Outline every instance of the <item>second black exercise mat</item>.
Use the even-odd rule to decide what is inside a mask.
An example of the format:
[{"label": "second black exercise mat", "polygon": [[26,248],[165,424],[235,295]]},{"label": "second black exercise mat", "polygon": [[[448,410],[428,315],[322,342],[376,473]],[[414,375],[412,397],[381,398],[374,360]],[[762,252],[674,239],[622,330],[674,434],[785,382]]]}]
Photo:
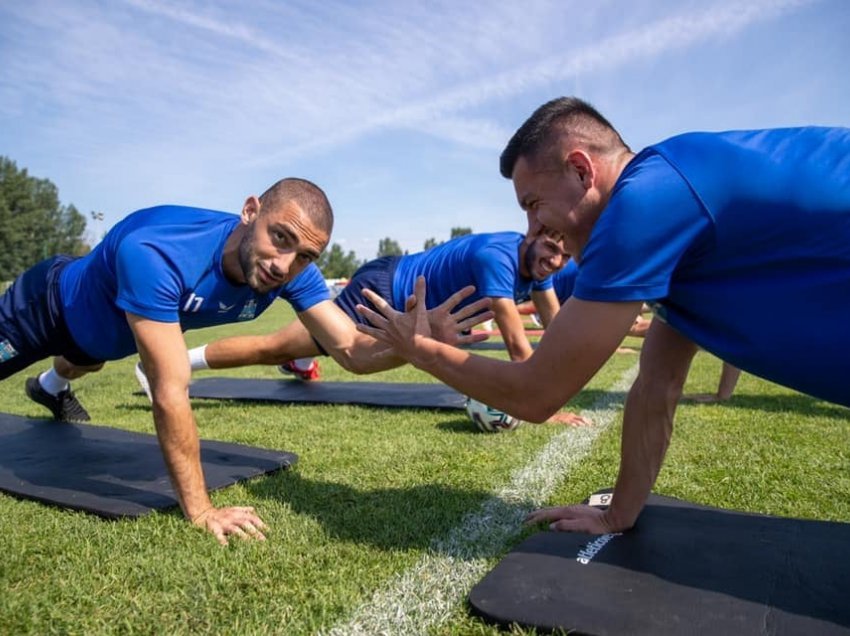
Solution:
[{"label": "second black exercise mat", "polygon": [[334,382],[238,378],[212,377],[196,380],[190,386],[190,398],[226,399],[256,401],[271,401],[289,403],[355,404],[371,406],[405,408],[464,409],[465,397],[456,391],[442,384],[430,383]]},{"label": "second black exercise mat", "polygon": [[780,518],[714,509],[653,495],[632,530],[616,535],[545,532],[532,536],[513,550],[470,592],[469,600],[474,612],[499,625],[517,624],[545,630],[562,629],[590,635],[627,634],[680,635],[705,634],[850,634],[850,524]]},{"label": "second black exercise mat", "polygon": [[[107,518],[140,516],[151,511],[177,505],[156,436],[102,426],[61,423],[50,420],[36,420],[0,413],[0,490],[15,496],[88,512]],[[205,477],[210,490],[225,487],[239,481],[290,466],[297,461],[297,456],[291,453],[224,442],[201,440],[201,455]]]}]

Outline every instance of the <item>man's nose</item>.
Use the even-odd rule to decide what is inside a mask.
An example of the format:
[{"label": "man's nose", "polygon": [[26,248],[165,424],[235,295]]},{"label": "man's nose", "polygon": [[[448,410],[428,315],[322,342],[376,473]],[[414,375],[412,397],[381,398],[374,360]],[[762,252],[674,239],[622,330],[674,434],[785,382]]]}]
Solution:
[{"label": "man's nose", "polygon": [[277,277],[284,277],[289,275],[295,258],[295,253],[291,251],[286,251],[278,254],[272,262],[272,273]]},{"label": "man's nose", "polygon": [[536,212],[531,211],[526,212],[527,217],[528,227],[526,234],[526,238],[531,238],[535,237],[541,233],[543,226],[537,218]]}]

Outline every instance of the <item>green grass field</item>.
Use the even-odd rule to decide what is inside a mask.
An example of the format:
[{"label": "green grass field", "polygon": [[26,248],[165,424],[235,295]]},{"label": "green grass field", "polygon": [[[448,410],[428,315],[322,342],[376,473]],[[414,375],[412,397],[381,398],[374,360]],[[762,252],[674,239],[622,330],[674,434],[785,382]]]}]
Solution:
[{"label": "green grass field", "polygon": [[[208,535],[189,526],[176,509],[132,521],[111,521],[0,495],[0,634],[178,633],[280,634],[346,633],[356,612],[370,612],[376,594],[393,587],[404,574],[427,559],[445,557],[446,537],[489,500],[555,436],[581,434],[561,427],[524,425],[514,432],[491,435],[478,433],[462,413],[415,410],[385,410],[347,406],[286,406],[198,400],[194,406],[201,437],[293,451],[301,458],[294,469],[215,492],[212,500],[219,505],[254,505],[270,527],[267,543],[233,541],[223,549]],[[682,405],[672,445],[655,492],[712,505],[787,516],[850,521],[850,411],[743,375],[734,398],[724,405]],[[153,433],[149,404],[137,391],[130,357],[74,385],[96,424]],[[556,487],[550,502],[573,502],[614,481],[619,450],[619,418],[594,441],[592,449]],[[494,634],[499,632],[466,615],[464,587],[452,587],[446,612],[429,616],[426,634]],[[637,355],[616,355],[568,408],[578,410],[593,407],[637,360]],[[281,303],[254,323],[186,334],[190,346],[229,334],[270,331],[293,317]],[[23,378],[45,368],[43,363],[0,384],[4,412],[42,418],[47,412],[24,397]],[[409,367],[361,379],[345,373],[328,359],[322,359],[323,379],[345,380],[430,381],[429,377]],[[686,392],[714,391],[720,362],[702,353],[696,359]],[[470,551],[469,559],[485,569],[530,531],[517,526],[504,542]],[[233,376],[279,377],[275,370],[255,367],[227,372]],[[458,569],[465,567],[464,558],[451,555]]]}]

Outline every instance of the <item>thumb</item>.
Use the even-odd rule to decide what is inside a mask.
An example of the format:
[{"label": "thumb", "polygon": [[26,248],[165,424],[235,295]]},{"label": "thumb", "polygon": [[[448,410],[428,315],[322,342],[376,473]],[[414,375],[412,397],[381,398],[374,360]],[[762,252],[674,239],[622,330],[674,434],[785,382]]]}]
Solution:
[{"label": "thumb", "polygon": [[414,294],[415,306],[420,307],[423,311],[426,307],[426,282],[424,276],[420,275],[416,280]]},{"label": "thumb", "polygon": [[409,312],[415,308],[417,304],[417,299],[415,295],[411,295],[406,298],[405,304],[405,312]]}]

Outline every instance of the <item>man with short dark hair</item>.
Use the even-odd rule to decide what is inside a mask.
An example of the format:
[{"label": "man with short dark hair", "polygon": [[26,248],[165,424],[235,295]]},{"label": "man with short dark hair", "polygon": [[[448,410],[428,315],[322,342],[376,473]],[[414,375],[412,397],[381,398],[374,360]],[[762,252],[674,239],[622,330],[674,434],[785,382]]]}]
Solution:
[{"label": "man with short dark hair", "polygon": [[149,376],[157,435],[181,508],[189,521],[211,532],[223,545],[231,534],[263,539],[264,524],[251,507],[214,508],[208,496],[201,465],[198,433],[188,397],[189,363],[182,330],[253,319],[281,296],[301,314],[328,300],[327,288],[314,262],[326,246],[333,226],[333,212],[323,191],[307,180],[290,178],[278,181],[261,196],[248,196],[239,216],[211,210],[165,205],[134,212],[113,227],[91,253],[77,260],[62,256],[47,259],[21,275],[0,299],[0,378],[5,378],[45,357],[55,355],[53,368],[25,382],[28,397],[47,407],[58,421],[88,421],[89,416],[70,389],[70,381],[101,369],[106,360],[120,359],[138,350]]},{"label": "man with short dark hair", "polygon": [[[528,520],[552,522],[553,529],[599,533],[621,531],[633,525],[659,473],[672,431],[673,416],[697,345],[741,369],[832,402],[850,406],[850,364],[841,317],[850,315],[850,128],[806,128],[683,134],[649,147],[635,156],[606,119],[587,103],[574,98],[559,98],[541,106],[517,131],[501,156],[500,173],[512,180],[520,206],[527,213],[530,236],[544,228],[561,233],[566,250],[580,265],[574,289],[531,358],[519,364],[487,359],[433,341],[417,309],[402,315],[373,294],[366,295],[379,311],[358,308],[375,325],[362,330],[394,347],[396,353],[462,392],[523,419],[541,421],[582,389],[613,353],[647,301],[656,313],[641,353],[639,374],[629,393],[624,412],[620,469],[611,506],[604,511],[583,504],[535,511]],[[788,305],[800,307],[806,326],[790,334],[779,319]],[[420,306],[427,287],[420,280],[415,295]]]}]

